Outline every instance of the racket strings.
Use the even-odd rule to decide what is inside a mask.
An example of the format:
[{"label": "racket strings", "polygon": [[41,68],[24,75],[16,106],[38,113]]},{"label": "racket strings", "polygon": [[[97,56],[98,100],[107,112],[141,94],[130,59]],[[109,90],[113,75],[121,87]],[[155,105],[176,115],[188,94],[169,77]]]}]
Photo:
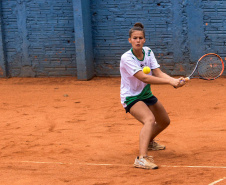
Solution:
[{"label": "racket strings", "polygon": [[222,73],[223,67],[221,59],[214,55],[207,55],[199,61],[197,68],[198,73],[200,77],[207,79],[214,79],[216,78]]}]

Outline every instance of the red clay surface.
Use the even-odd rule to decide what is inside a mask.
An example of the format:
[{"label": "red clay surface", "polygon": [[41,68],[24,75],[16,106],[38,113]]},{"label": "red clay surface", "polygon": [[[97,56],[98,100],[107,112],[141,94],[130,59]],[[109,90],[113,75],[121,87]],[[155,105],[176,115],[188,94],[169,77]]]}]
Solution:
[{"label": "red clay surface", "polygon": [[138,151],[138,145],[139,133],[142,125],[129,114],[126,114],[120,102],[120,78],[102,78],[98,77],[88,81],[78,81],[74,78],[22,78],[0,79],[0,148],[0,184],[7,185],[40,185],[47,184],[116,185],[126,184],[131,185],[138,184],[164,185],[173,184],[185,184],[206,185],[214,182],[218,185],[226,184],[226,179],[216,182],[226,177],[226,78],[220,78],[214,81],[192,80],[182,88],[175,89],[167,85],[153,85],[152,90],[165,107],[171,119],[171,124],[164,132],[159,135],[160,142],[167,147],[165,151],[150,151],[149,155],[154,157],[155,163],[159,165],[159,170],[146,170],[134,168],[133,163]]}]

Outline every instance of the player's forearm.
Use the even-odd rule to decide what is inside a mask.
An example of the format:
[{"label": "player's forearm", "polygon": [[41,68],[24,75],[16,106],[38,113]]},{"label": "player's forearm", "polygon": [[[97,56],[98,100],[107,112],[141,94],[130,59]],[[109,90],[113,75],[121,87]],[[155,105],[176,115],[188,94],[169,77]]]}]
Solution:
[{"label": "player's forearm", "polygon": [[174,79],[174,78],[165,73],[161,71],[160,71],[156,74],[153,75],[160,78],[165,78],[170,80]]},{"label": "player's forearm", "polygon": [[158,77],[154,76],[146,75],[142,78],[144,79],[140,79],[145,83],[150,84],[171,84],[171,79],[167,77],[167,78]]},{"label": "player's forearm", "polygon": [[140,71],[133,75],[135,76],[135,77],[145,83],[150,84],[169,84],[173,86],[177,86],[177,85],[179,82],[180,81],[175,79],[170,77],[171,76],[165,76],[164,78],[164,75],[159,77],[158,74],[162,73],[161,72],[155,71],[154,76],[145,74],[141,71]]}]

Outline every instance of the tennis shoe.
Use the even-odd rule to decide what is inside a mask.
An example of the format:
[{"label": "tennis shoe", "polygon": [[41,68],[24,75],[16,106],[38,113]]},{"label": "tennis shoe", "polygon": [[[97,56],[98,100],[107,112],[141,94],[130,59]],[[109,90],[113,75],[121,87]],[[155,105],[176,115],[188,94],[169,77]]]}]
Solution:
[{"label": "tennis shoe", "polygon": [[148,150],[165,150],[166,147],[164,145],[160,145],[160,144],[153,140],[152,143],[151,141],[148,147]]},{"label": "tennis shoe", "polygon": [[154,161],[152,157],[153,156],[144,156],[143,158],[139,158],[139,156],[137,156],[134,163],[134,167],[138,168],[149,169],[157,169],[158,167],[155,163],[154,165]]}]

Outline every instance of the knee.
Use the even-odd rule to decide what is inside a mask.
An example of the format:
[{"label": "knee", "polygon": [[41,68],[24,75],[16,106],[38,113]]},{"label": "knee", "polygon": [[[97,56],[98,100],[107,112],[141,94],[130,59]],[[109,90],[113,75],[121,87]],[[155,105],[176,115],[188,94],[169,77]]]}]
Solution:
[{"label": "knee", "polygon": [[165,122],[164,126],[165,124],[165,128],[166,127],[170,125],[171,120],[168,118]]},{"label": "knee", "polygon": [[168,125],[170,125],[171,120],[169,118]]},{"label": "knee", "polygon": [[157,121],[157,125],[163,129],[167,128],[170,124],[170,119],[168,118],[163,120],[162,120],[158,122]]},{"label": "knee", "polygon": [[143,120],[143,124],[146,125],[154,125],[156,121],[155,122],[155,118],[151,117],[147,117]]}]

